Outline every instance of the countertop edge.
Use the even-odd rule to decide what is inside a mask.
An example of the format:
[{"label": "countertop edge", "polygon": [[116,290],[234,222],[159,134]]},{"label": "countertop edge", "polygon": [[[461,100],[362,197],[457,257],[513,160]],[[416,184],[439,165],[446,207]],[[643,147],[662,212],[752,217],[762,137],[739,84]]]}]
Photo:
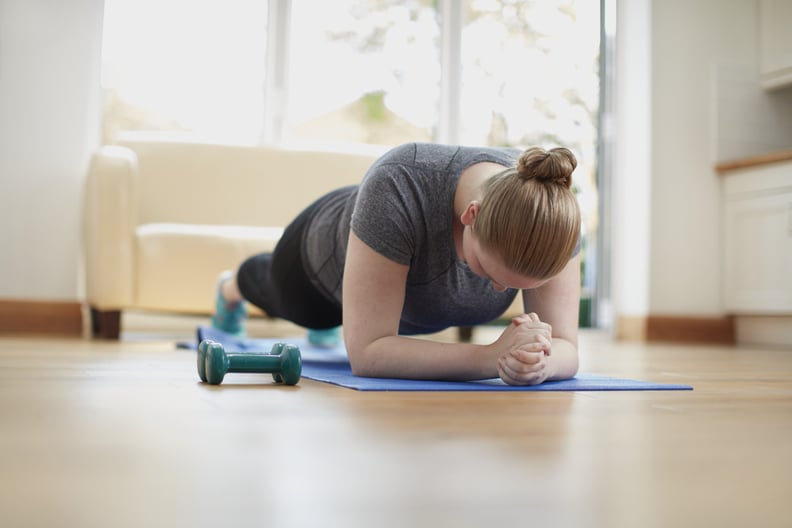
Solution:
[{"label": "countertop edge", "polygon": [[773,163],[788,161],[792,161],[792,149],[754,156],[721,162],[715,164],[715,171],[720,175],[724,175],[729,172],[736,170],[760,166]]}]

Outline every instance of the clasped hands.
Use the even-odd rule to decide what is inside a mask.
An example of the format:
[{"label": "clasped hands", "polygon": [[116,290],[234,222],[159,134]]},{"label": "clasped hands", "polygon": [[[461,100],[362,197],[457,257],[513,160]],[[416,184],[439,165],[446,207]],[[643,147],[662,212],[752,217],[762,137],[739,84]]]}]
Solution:
[{"label": "clasped hands", "polygon": [[536,385],[545,381],[551,374],[548,364],[548,359],[551,355],[552,335],[552,328],[549,324],[542,322],[536,313],[521,314],[513,318],[511,323],[504,331],[496,342],[504,351],[498,358],[498,374],[503,381],[510,385]]}]

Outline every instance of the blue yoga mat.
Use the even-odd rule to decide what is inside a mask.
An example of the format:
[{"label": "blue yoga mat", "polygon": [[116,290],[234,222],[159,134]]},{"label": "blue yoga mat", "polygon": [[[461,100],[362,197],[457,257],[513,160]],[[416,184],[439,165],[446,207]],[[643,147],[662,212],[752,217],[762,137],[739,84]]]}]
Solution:
[{"label": "blue yoga mat", "polygon": [[268,352],[276,342],[286,342],[297,345],[300,349],[303,363],[302,377],[361,391],[560,391],[626,391],[649,390],[693,390],[690,385],[651,382],[586,374],[579,374],[568,380],[546,382],[535,386],[510,386],[497,379],[462,382],[359,377],[353,374],[343,345],[328,349],[322,349],[311,346],[304,338],[264,339],[241,339],[210,327],[200,326],[197,332],[197,342],[181,342],[176,345],[182,348],[197,349],[197,343],[204,339],[211,339],[222,344],[227,352]]}]

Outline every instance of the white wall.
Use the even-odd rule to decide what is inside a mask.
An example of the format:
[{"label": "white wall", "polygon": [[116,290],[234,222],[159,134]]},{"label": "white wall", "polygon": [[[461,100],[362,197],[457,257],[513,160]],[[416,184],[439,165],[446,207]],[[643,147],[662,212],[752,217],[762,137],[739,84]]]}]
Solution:
[{"label": "white wall", "polygon": [[718,160],[713,147],[720,132],[712,126],[716,107],[713,103],[718,94],[714,81],[719,65],[744,64],[754,67],[758,92],[758,4],[752,0],[665,0],[653,2],[652,11],[652,116],[652,204],[650,313],[658,314],[718,315],[722,310],[720,291],[720,249],[719,240],[720,180],[713,167]]},{"label": "white wall", "polygon": [[[713,169],[716,162],[792,146],[792,92],[769,94],[759,88],[758,0],[618,0],[616,87],[616,134],[613,217],[613,308],[615,316],[676,315],[685,316],[719,316],[723,314],[720,292],[720,179]],[[749,121],[745,113],[752,108],[765,110],[765,114],[753,113]]]},{"label": "white wall", "polygon": [[78,280],[81,192],[89,155],[98,143],[100,135],[100,67],[103,0],[0,0],[0,165],[0,299],[76,300],[79,295]]}]

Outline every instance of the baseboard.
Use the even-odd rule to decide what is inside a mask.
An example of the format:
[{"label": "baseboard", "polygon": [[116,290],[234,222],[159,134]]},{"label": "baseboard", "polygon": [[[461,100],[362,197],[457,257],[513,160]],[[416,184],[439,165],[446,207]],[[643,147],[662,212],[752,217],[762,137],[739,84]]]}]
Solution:
[{"label": "baseboard", "polygon": [[83,335],[83,312],[82,305],[77,302],[14,300],[0,300],[0,334],[73,336],[78,337]]},{"label": "baseboard", "polygon": [[715,317],[687,316],[664,316],[650,315],[646,316],[619,317],[617,321],[615,335],[617,339],[653,342],[670,342],[708,344],[736,344],[736,327],[733,316]]},{"label": "baseboard", "polygon": [[733,317],[729,316],[717,317],[649,316],[647,323],[647,341],[653,342],[678,342],[712,344],[734,344],[736,340],[735,322]]}]

